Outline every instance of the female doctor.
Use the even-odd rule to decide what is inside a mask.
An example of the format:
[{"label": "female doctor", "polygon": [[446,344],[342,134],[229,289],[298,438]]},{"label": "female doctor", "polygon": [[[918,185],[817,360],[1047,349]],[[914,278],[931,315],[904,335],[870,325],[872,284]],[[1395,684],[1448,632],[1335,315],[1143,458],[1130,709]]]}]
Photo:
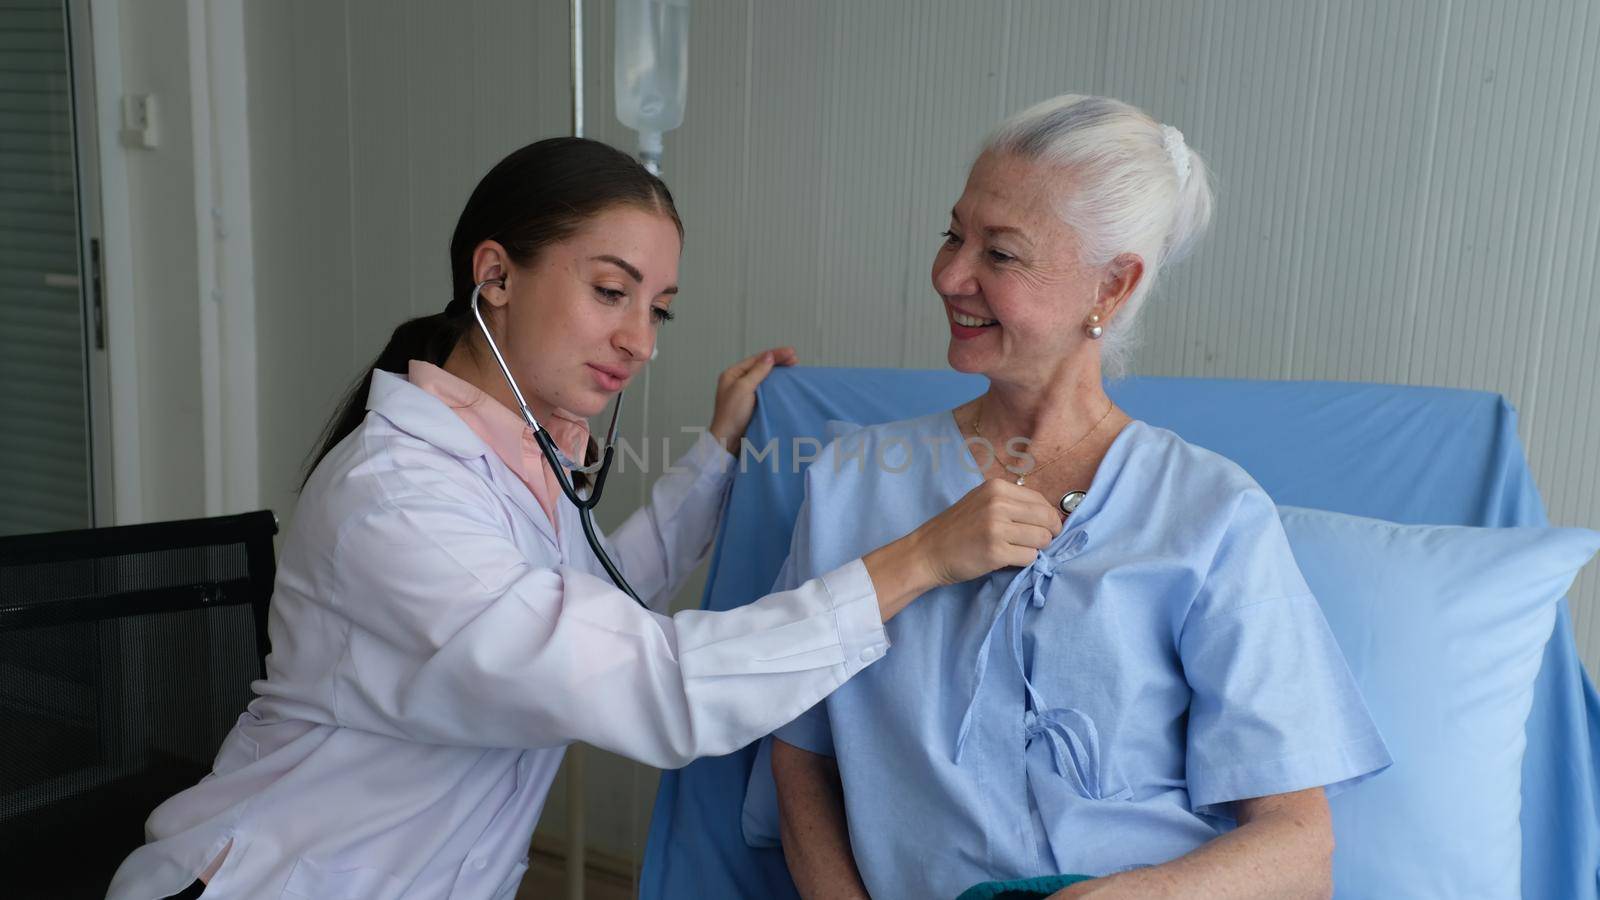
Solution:
[{"label": "female doctor", "polygon": [[[1036,492],[996,479],[905,537],[796,588],[727,612],[684,611],[672,617],[644,609],[609,580],[532,434],[471,310],[473,293],[530,410],[571,460],[593,454],[586,426],[646,363],[676,295],[682,226],[665,185],[628,157],[596,141],[556,138],[521,148],[494,167],[472,192],[450,242],[453,299],[442,313],[403,323],[332,423],[287,533],[271,605],[267,677],[221,747],[210,776],[159,806],[146,823],[149,842],[124,860],[109,897],[510,898],[521,881],[531,834],[567,744],[579,740],[660,768],[731,752],[794,718],[887,651],[883,623],[925,591],[1030,561],[1060,530],[1059,516]],[[720,376],[710,428],[605,545],[642,600],[659,610],[709,549],[758,386],[773,366],[795,361],[787,347],[739,362]]]}]

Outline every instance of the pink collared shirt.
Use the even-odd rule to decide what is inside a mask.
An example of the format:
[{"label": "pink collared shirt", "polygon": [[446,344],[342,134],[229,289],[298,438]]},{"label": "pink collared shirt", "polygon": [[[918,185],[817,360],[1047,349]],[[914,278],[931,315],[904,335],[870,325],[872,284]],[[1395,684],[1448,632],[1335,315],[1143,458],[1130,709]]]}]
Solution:
[{"label": "pink collared shirt", "polygon": [[[559,519],[555,506],[562,492],[557,476],[546,460],[531,431],[518,413],[511,410],[475,386],[435,365],[419,360],[410,360],[407,375],[409,382],[448,405],[499,457],[514,474],[527,486],[554,527],[559,531]],[[540,422],[569,458],[578,460],[589,439],[589,428],[585,419],[558,409],[554,415]]]}]

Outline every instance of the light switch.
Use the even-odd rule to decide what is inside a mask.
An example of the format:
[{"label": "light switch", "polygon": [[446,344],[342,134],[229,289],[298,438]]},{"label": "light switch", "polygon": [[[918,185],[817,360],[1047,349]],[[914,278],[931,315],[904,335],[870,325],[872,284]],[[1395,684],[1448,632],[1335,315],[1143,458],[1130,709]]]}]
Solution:
[{"label": "light switch", "polygon": [[149,149],[157,148],[159,140],[159,125],[157,99],[153,94],[130,94],[122,97],[122,122],[121,139],[125,146]]}]

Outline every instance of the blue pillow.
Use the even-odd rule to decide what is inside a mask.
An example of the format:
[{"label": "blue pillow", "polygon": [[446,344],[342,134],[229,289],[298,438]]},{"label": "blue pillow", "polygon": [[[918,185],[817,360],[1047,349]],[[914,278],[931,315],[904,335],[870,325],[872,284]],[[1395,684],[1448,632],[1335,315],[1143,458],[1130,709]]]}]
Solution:
[{"label": "blue pillow", "polygon": [[1521,882],[1521,768],[1535,680],[1562,596],[1586,562],[1600,549],[1600,533],[1581,529],[1411,526],[1310,509],[1280,507],[1281,518],[1298,563],[1319,602],[1394,760],[1390,771],[1331,799],[1336,839],[1334,874],[1337,897],[1519,897]]}]

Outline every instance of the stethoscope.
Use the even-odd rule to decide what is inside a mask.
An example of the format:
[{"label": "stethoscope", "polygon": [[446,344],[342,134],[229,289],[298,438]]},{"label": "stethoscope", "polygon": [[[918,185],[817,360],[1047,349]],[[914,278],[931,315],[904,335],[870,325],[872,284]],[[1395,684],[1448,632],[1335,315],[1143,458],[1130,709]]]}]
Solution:
[{"label": "stethoscope", "polygon": [[[504,287],[504,279],[489,279],[476,284],[470,299],[470,305],[478,326],[516,399],[522,416],[556,476],[563,493],[578,509],[586,539],[591,549],[615,585],[641,605],[645,605],[617,568],[602,545],[593,525],[592,511],[599,501],[613,458],[623,392],[618,392],[600,461],[585,467],[573,461],[557,446],[547,430],[533,416],[479,309],[479,301],[482,290],[489,285]],[[568,474],[568,470],[594,475],[593,485],[585,496],[575,488]]]}]

